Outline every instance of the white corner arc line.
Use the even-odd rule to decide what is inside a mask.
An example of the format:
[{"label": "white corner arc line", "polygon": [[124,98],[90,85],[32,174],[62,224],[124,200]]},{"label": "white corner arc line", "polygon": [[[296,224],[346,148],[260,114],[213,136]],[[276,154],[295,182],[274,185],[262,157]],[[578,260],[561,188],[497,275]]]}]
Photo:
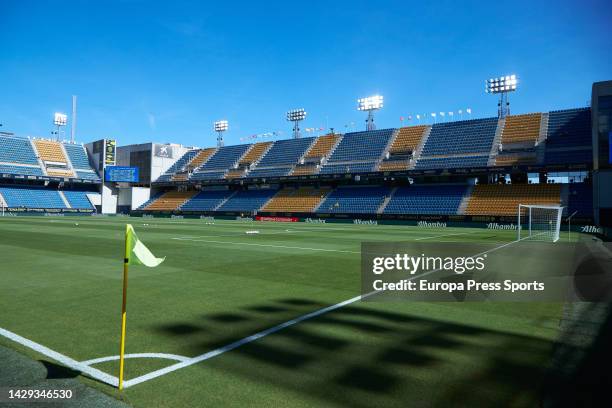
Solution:
[{"label": "white corner arc line", "polygon": [[0,328],[0,335],[24,346],[48,357],[60,363],[69,368],[83,373],[90,377],[110,385],[117,387],[118,385],[118,378],[109,374],[103,372],[95,368],[90,367],[71,358],[33,341],[25,338],[5,329]]},{"label": "white corner arc line", "polygon": [[[162,353],[133,353],[129,354],[125,354],[125,359],[134,358],[152,358],[173,360],[180,361],[185,361],[189,359],[189,357],[179,355]],[[83,364],[89,366],[105,362],[114,361],[121,359],[119,355],[112,355],[114,356],[109,356],[92,359],[80,362]]]},{"label": "white corner arc line", "polygon": [[[172,372],[212,358],[269,335],[291,326],[313,318],[333,311],[378,293],[378,291],[371,291],[371,292],[351,298],[339,303],[311,312],[241,339],[227,345],[210,351],[195,357],[189,359],[126,381],[124,381],[124,389]],[[503,244],[483,252],[473,255],[475,257],[490,253],[513,244],[524,239],[522,239]],[[418,278],[440,271],[442,269],[435,269],[407,279],[412,280]]]}]

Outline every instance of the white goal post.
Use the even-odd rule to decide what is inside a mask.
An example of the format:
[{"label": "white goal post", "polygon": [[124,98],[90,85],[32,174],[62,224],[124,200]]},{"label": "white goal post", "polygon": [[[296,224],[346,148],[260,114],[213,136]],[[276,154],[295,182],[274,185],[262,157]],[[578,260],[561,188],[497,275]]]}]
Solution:
[{"label": "white goal post", "polygon": [[523,240],[528,239],[533,240],[557,242],[559,238],[560,229],[563,207],[550,205],[531,205],[519,204],[517,217],[518,217],[517,225],[518,229],[518,240]]}]

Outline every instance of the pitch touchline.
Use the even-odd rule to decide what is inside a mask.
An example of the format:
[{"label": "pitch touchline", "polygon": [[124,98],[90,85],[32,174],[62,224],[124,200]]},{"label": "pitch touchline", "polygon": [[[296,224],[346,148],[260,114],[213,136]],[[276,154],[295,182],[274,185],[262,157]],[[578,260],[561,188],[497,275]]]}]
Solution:
[{"label": "pitch touchline", "polygon": [[294,249],[315,251],[332,252],[350,253],[355,254],[361,254],[357,251],[342,250],[319,248],[303,247],[289,246],[266,244],[250,243],[232,242],[212,240],[206,240],[194,239],[186,238],[174,237],[173,240],[186,241],[196,242],[213,243],[225,244],[230,245],[243,245],[248,246],[267,247],[287,249]]},{"label": "pitch touchline", "polygon": [[[306,314],[254,334],[224,346],[192,358],[146,374],[124,382],[124,387],[127,388],[172,372],[198,363],[207,360],[274,333],[291,326],[338,309],[380,292],[378,291],[371,291],[371,292],[348,299],[344,301]],[[474,257],[480,256],[506,247],[522,240],[512,241],[472,256]],[[442,269],[437,269],[406,279],[409,281],[440,271]]]}]

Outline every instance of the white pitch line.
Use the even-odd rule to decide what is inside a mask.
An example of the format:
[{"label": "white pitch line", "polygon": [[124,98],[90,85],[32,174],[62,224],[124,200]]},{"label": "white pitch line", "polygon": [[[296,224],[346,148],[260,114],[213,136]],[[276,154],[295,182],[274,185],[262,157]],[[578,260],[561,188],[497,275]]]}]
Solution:
[{"label": "white pitch line", "polygon": [[22,345],[48,357],[62,364],[67,367],[80,372],[107,384],[117,387],[118,385],[118,378],[103,372],[73,359],[33,341],[25,338],[5,329],[0,328],[0,335]]},{"label": "white pitch line", "polygon": [[[348,299],[344,301],[312,312],[298,317],[254,334],[224,346],[189,359],[129,380],[124,382],[124,389],[172,372],[198,363],[207,360],[274,333],[291,326],[338,309],[378,293],[380,291],[371,291],[371,292]],[[506,247],[520,241],[512,241],[480,253],[472,256],[475,257],[480,256]],[[407,279],[409,281],[426,276],[439,271],[443,269],[435,269]]]},{"label": "white pitch line", "polygon": [[[179,355],[162,353],[133,353],[129,354],[125,354],[125,359],[134,358],[152,358],[174,360],[181,361],[185,361],[189,359],[189,357]],[[121,356],[117,355],[109,356],[97,358],[80,362],[83,364],[89,366],[100,363],[119,360]]]},{"label": "white pitch line", "polygon": [[439,238],[444,237],[454,236],[463,235],[473,234],[475,232],[464,232],[462,233],[455,233],[447,234],[432,236],[423,237],[419,238],[415,238],[415,241],[431,239]]},{"label": "white pitch line", "polygon": [[290,246],[267,244],[263,244],[240,242],[234,242],[211,240],[205,240],[184,238],[178,237],[174,237],[173,240],[186,241],[196,242],[213,243],[232,245],[256,246],[259,247],[268,247],[286,249],[294,249],[315,251],[330,252],[335,252],[356,254],[360,254],[362,252],[356,251],[342,250],[332,249],[318,248],[304,247]]}]

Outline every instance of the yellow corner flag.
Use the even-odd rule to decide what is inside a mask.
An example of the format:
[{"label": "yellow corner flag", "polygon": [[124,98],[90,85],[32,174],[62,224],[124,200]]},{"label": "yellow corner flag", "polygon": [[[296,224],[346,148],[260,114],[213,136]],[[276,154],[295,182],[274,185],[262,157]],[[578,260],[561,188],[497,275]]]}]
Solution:
[{"label": "yellow corner flag", "polygon": [[118,383],[119,390],[123,390],[124,364],[124,359],[126,327],[126,311],[127,295],[128,265],[141,264],[150,267],[155,267],[162,263],[165,258],[157,258],[151,252],[139,239],[130,223],[126,225],[125,242],[124,264],[123,279],[123,296],[122,307],[121,328],[120,351],[120,369]]}]

